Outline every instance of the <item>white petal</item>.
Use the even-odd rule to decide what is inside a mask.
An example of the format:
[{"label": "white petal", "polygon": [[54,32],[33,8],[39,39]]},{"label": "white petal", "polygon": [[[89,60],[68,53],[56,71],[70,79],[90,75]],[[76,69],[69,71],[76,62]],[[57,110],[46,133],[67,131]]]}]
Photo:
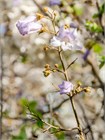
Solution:
[{"label": "white petal", "polygon": [[54,36],[51,40],[50,45],[56,47],[61,46],[61,42]]},{"label": "white petal", "polygon": [[73,46],[71,43],[67,43],[63,42],[62,43],[61,47],[63,51],[70,50],[72,50]]}]

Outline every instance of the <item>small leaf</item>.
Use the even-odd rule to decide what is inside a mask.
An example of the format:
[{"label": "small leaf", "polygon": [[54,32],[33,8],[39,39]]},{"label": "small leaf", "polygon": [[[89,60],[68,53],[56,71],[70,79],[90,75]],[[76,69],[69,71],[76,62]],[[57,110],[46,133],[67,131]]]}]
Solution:
[{"label": "small leaf", "polygon": [[85,26],[86,28],[92,32],[101,33],[103,31],[102,27],[97,24],[97,23],[89,21],[86,21]]},{"label": "small leaf", "polygon": [[36,113],[36,109],[37,103],[36,101],[30,101],[29,103],[28,101],[28,106],[31,112]]},{"label": "small leaf", "polygon": [[101,56],[100,61],[99,69],[100,68],[101,69],[105,64],[105,56]]},{"label": "small leaf", "polygon": [[39,121],[38,119],[36,123],[39,128],[43,128],[43,124],[42,120],[39,119]]},{"label": "small leaf", "polygon": [[58,140],[65,140],[65,136],[64,132],[59,132],[55,134]]},{"label": "small leaf", "polygon": [[97,43],[93,45],[93,49],[95,53],[100,54],[101,53],[103,49],[101,45],[98,43]]}]

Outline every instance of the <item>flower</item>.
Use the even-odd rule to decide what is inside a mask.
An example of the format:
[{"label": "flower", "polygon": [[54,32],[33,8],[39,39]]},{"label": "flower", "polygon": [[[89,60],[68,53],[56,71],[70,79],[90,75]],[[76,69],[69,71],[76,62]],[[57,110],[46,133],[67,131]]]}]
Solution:
[{"label": "flower", "polygon": [[52,38],[50,44],[52,45],[50,46],[57,47],[61,46],[62,50],[66,51],[67,50],[81,50],[83,45],[82,45],[80,36],[77,30],[77,28],[72,26],[70,29],[68,25],[66,25],[61,27],[60,28],[58,34]]},{"label": "flower", "polygon": [[61,0],[50,0],[49,3],[50,6],[60,5],[61,4]]},{"label": "flower", "polygon": [[27,17],[27,18],[23,20],[19,20],[16,24],[17,27],[21,35],[22,33],[23,37],[24,35],[32,33],[37,32],[41,30],[42,26],[39,22],[38,24],[37,17],[35,16],[31,16]]},{"label": "flower", "polygon": [[58,85],[58,86],[60,89],[60,94],[65,94],[71,92],[72,89],[73,91],[73,84],[72,83],[67,81],[63,81],[62,84]]}]

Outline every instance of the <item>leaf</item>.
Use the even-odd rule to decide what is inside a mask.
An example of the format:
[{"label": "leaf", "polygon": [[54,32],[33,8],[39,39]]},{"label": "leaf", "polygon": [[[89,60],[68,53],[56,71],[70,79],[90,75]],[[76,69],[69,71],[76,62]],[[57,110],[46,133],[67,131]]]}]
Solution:
[{"label": "leaf", "polygon": [[43,128],[43,124],[42,120],[38,119],[36,123],[39,128]]},{"label": "leaf", "polygon": [[36,109],[37,103],[36,101],[30,101],[29,103],[28,101],[28,106],[31,112],[36,113]]},{"label": "leaf", "polygon": [[65,136],[64,132],[59,132],[54,135],[56,136],[58,140],[65,140]]},{"label": "leaf", "polygon": [[77,16],[81,16],[83,13],[83,8],[81,7],[79,7],[75,5],[73,8],[75,13]]},{"label": "leaf", "polygon": [[27,61],[28,56],[25,54],[21,56],[20,55],[20,59],[22,63],[26,63]]},{"label": "leaf", "polygon": [[102,27],[97,24],[97,23],[89,21],[86,21],[85,26],[86,28],[92,32],[101,33],[103,31]]},{"label": "leaf", "polygon": [[105,64],[105,56],[101,56],[100,61],[99,69],[100,68],[101,69]]},{"label": "leaf", "polygon": [[96,12],[93,16],[93,18],[97,18],[102,16],[102,15],[105,11],[105,3],[103,3],[102,6],[99,7],[99,10],[97,14]]},{"label": "leaf", "polygon": [[20,104],[23,106],[27,106],[28,102],[28,100],[24,98],[23,97],[20,101]]},{"label": "leaf", "polygon": [[95,53],[100,54],[101,53],[103,49],[101,45],[99,43],[96,43],[93,45],[93,49]]}]

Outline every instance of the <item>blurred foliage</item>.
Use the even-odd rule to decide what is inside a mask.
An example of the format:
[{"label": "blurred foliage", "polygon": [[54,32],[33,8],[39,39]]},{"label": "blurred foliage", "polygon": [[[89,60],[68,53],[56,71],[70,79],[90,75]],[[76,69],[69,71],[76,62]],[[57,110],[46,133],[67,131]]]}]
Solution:
[{"label": "blurred foliage", "polygon": [[95,22],[90,21],[86,21],[85,25],[86,29],[92,32],[100,33],[104,31],[103,30],[102,27]]},{"label": "blurred foliage", "polygon": [[97,18],[101,16],[102,16],[105,11],[105,3],[103,3],[99,8],[99,10],[97,14],[96,12],[93,16],[93,18]]},{"label": "blurred foliage", "polygon": [[25,126],[22,126],[21,130],[20,128],[20,132],[19,135],[15,136],[12,136],[11,140],[28,140],[25,128]]},{"label": "blurred foliage", "polygon": [[93,49],[95,53],[100,54],[102,52],[103,48],[104,47],[100,46],[102,45],[96,42],[93,46]]}]

